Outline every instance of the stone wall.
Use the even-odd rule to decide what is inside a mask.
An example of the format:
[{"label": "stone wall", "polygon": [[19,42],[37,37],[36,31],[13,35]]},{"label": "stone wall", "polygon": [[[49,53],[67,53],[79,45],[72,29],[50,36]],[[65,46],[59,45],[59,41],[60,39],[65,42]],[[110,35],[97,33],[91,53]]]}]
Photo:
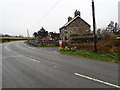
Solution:
[{"label": "stone wall", "polygon": [[78,19],[74,19],[76,20],[71,23],[66,27],[62,29],[61,28],[61,32],[60,36],[62,40],[65,40],[66,36],[69,41],[70,39],[70,35],[73,34],[82,34],[80,35],[85,34],[89,34],[90,32],[90,26],[84,22],[84,21],[79,18],[76,18]]},{"label": "stone wall", "polygon": [[87,31],[89,30],[90,32],[90,28],[89,25],[88,25],[84,22],[82,22],[84,21],[80,19],[76,19],[76,20],[72,22],[72,23],[67,26],[67,30],[69,35],[72,34],[88,34],[91,33]]}]

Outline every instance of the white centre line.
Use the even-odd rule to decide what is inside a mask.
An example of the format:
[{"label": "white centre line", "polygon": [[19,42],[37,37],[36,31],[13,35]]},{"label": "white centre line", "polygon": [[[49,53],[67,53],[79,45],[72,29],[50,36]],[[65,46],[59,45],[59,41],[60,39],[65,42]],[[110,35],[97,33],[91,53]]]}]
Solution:
[{"label": "white centre line", "polygon": [[53,66],[56,68],[57,68],[57,66]]},{"label": "white centre line", "polygon": [[61,54],[56,51],[54,51],[55,53],[59,54]]},{"label": "white centre line", "polygon": [[8,56],[2,57],[3,59],[8,58],[20,57],[22,57],[22,55],[18,55],[14,56]]},{"label": "white centre line", "polygon": [[76,75],[87,79],[95,81],[101,83],[108,85],[113,87],[120,88],[120,86],[113,84],[100,80],[93,78],[92,78],[88,76],[82,75],[83,74],[73,73]]},{"label": "white centre line", "polygon": [[41,62],[39,61],[31,58],[29,57],[25,57],[31,60],[32,61],[37,62]]}]

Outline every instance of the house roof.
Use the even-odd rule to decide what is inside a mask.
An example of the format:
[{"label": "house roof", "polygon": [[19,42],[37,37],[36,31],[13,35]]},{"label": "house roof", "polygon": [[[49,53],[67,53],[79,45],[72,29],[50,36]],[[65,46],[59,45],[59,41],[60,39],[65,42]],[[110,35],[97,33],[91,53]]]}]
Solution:
[{"label": "house roof", "polygon": [[75,20],[78,18],[82,20],[84,22],[90,27],[90,25],[85,21],[78,15],[75,17],[64,25],[64,26],[59,29],[61,29],[66,27],[70,24]]}]

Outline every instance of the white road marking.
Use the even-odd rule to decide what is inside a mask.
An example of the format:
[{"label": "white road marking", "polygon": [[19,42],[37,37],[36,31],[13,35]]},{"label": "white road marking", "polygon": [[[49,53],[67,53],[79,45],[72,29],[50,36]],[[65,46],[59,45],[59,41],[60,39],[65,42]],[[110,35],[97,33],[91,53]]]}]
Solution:
[{"label": "white road marking", "polygon": [[113,84],[100,80],[93,78],[92,78],[88,76],[82,75],[83,74],[73,73],[76,75],[87,79],[95,81],[101,83],[108,85],[113,87],[120,88],[120,86]]},{"label": "white road marking", "polygon": [[28,47],[28,48],[32,49],[36,49],[33,47]]},{"label": "white road marking", "polygon": [[37,62],[41,62],[39,61],[31,58],[29,57],[25,57],[31,60],[32,61]]},{"label": "white road marking", "polygon": [[14,56],[8,56],[2,57],[3,59],[7,58],[18,57],[22,57],[22,55],[18,55]]},{"label": "white road marking", "polygon": [[53,66],[56,68],[58,66]]},{"label": "white road marking", "polygon": [[6,50],[11,52],[11,48],[10,50],[6,45],[5,48]]},{"label": "white road marking", "polygon": [[9,48],[8,47],[6,44],[5,48],[6,50],[13,53],[17,54],[19,53],[17,53],[14,51],[13,51]]},{"label": "white road marking", "polygon": [[61,54],[56,51],[54,51],[55,53],[59,54]]}]

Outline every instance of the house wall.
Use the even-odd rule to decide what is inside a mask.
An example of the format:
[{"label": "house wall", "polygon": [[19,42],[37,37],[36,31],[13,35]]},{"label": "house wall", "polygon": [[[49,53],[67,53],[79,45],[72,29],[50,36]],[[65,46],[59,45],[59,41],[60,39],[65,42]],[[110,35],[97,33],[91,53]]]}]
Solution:
[{"label": "house wall", "polygon": [[64,40],[64,28],[62,29],[60,29],[60,36],[61,40]]},{"label": "house wall", "polygon": [[88,25],[82,20],[78,18],[79,19],[77,19],[67,26],[67,29],[69,33],[69,35],[72,34],[86,34],[90,33],[89,31],[88,33],[88,29],[90,31],[90,29],[89,25]]},{"label": "house wall", "polygon": [[90,33],[90,29],[89,25],[84,22],[84,21],[79,18],[76,19],[76,20],[71,23],[65,28],[61,29],[61,31],[60,36],[62,40],[65,40],[65,37],[69,38],[67,39],[70,40],[70,35],[73,34],[89,34]]}]

